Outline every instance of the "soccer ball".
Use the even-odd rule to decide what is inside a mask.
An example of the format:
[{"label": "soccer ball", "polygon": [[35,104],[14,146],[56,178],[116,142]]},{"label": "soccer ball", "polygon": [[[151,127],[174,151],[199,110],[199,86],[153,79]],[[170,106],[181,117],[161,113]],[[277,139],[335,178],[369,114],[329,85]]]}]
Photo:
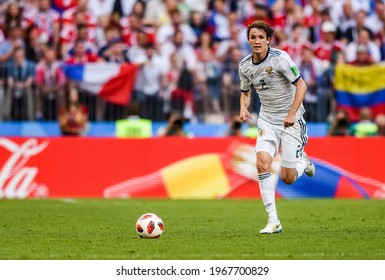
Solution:
[{"label": "soccer ball", "polygon": [[151,213],[146,213],[141,216],[137,221],[136,226],[136,230],[140,237],[143,238],[158,238],[162,234],[164,230],[164,226],[163,222],[161,218],[155,214]]}]

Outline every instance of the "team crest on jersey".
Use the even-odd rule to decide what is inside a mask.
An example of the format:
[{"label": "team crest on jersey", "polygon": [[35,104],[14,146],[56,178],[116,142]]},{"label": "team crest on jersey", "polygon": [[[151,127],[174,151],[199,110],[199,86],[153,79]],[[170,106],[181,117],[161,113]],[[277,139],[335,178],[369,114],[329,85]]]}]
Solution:
[{"label": "team crest on jersey", "polygon": [[265,72],[269,74],[272,74],[273,73],[273,69],[272,66],[268,66],[265,68]]},{"label": "team crest on jersey", "polygon": [[266,132],[262,129],[258,129],[258,133],[261,138],[265,133]]}]

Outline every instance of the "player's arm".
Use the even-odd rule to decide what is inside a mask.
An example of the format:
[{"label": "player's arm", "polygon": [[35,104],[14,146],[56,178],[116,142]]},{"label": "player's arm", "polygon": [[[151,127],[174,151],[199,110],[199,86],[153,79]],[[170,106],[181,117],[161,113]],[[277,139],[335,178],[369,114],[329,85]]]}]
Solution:
[{"label": "player's arm", "polygon": [[244,122],[245,122],[249,119],[252,118],[250,113],[248,110],[251,100],[251,95],[250,90],[246,92],[242,91],[241,90],[240,99],[240,120]]},{"label": "player's arm", "polygon": [[295,119],[296,114],[304,99],[306,93],[307,87],[307,86],[303,79],[300,77],[294,84],[296,87],[296,91],[293,102],[291,106],[287,116],[284,122],[284,128],[289,127],[294,125]]}]

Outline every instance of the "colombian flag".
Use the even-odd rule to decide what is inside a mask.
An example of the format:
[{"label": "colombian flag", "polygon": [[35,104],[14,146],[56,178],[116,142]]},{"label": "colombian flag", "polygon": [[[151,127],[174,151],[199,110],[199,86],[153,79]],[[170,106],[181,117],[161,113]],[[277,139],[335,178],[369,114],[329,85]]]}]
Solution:
[{"label": "colombian flag", "polygon": [[377,64],[377,65],[361,67],[342,64],[336,66],[335,86],[337,103],[338,108],[348,110],[351,121],[357,121],[359,117],[359,110],[363,107],[370,107],[374,116],[381,113],[385,113],[385,65]]},{"label": "colombian flag", "polygon": [[86,64],[81,64],[73,65],[65,64],[63,67],[65,73],[67,77],[77,82],[80,88],[81,88],[92,94],[98,95],[108,102],[120,105],[126,105],[130,102],[131,92],[135,82],[138,66],[134,64],[97,63],[88,63]]}]

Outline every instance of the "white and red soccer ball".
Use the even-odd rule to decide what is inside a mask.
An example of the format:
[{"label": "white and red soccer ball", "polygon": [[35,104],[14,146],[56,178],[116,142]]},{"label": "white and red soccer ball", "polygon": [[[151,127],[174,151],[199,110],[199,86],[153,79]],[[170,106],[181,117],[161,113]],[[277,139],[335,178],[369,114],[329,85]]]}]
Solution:
[{"label": "white and red soccer ball", "polygon": [[136,226],[136,230],[140,237],[145,238],[158,238],[163,233],[164,229],[164,225],[162,220],[158,215],[151,213],[146,213],[141,216],[137,221]]}]

